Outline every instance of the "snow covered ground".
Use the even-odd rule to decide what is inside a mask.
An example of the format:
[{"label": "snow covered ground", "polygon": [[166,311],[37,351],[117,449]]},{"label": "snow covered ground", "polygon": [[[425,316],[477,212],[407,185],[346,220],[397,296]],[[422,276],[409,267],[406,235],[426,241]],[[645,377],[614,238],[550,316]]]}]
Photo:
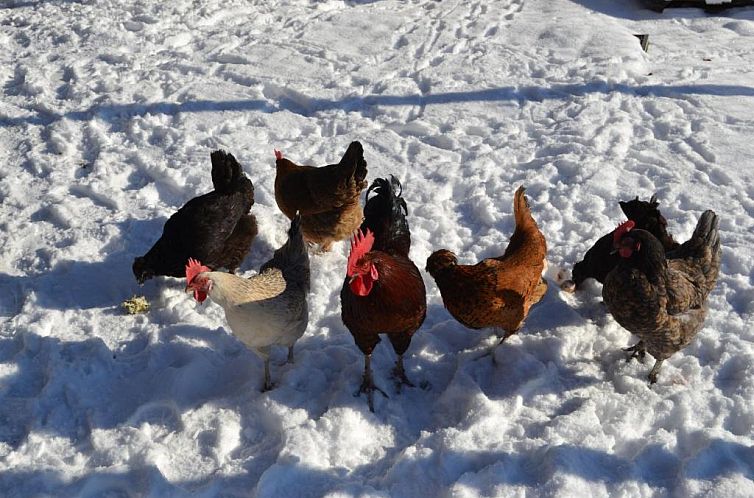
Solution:
[{"label": "snow covered ground", "polygon": [[[126,0],[2,0],[0,15],[0,497],[477,496],[753,496],[754,485],[754,9],[733,9],[714,17],[690,8],[651,13],[637,1],[589,0]],[[393,173],[403,181],[418,267],[438,247],[453,249],[464,264],[501,253],[513,229],[512,194],[525,184],[535,216],[549,242],[549,278],[578,261],[596,238],[622,221],[617,201],[657,194],[673,235],[685,241],[704,208],[720,214],[724,264],[704,329],[689,347],[665,363],[658,385],[647,387],[649,364],[625,363],[619,349],[631,343],[631,336],[604,312],[598,283],[578,295],[563,294],[554,283],[519,334],[496,351],[497,366],[477,356],[495,341],[489,332],[464,330],[444,309],[437,288],[426,273],[429,314],[409,349],[408,376],[431,387],[392,391],[389,374],[395,357],[387,342],[377,347],[373,362],[377,382],[391,398],[376,397],[376,413],[353,394],[359,384],[363,358],[340,320],[339,296],[346,260],[346,244],[312,258],[311,324],[296,348],[296,363],[283,366],[285,350],[274,352],[276,389],[261,395],[262,363],[226,330],[221,307],[196,305],[178,279],[156,279],[139,289],[131,275],[130,263],[158,238],[165,219],[189,198],[209,190],[209,152],[222,147],[236,155],[255,184],[260,234],[241,270],[251,273],[284,241],[287,222],[274,203],[274,147],[302,162],[322,164],[336,160],[353,139],[364,143],[370,179]],[[135,293],[145,294],[153,306],[146,315],[125,316],[118,304]],[[644,54],[634,34],[650,34],[649,52]]]}]

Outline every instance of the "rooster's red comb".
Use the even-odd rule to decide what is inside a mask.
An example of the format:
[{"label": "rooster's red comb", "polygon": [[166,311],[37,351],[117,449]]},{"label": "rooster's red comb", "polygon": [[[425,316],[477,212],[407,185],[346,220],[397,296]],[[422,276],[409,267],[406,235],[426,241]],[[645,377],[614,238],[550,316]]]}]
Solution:
[{"label": "rooster's red comb", "polygon": [[281,151],[276,149],[274,149],[274,151],[276,159],[277,160],[283,159],[283,155]]},{"label": "rooster's red comb", "polygon": [[623,235],[631,230],[635,227],[635,222],[631,220],[626,220],[628,221],[622,223],[617,227],[613,233],[613,243],[617,245],[620,241]]},{"label": "rooster's red comb", "polygon": [[189,258],[188,262],[185,268],[186,273],[187,285],[191,283],[196,276],[201,273],[211,271],[208,267],[202,265],[197,259]]},{"label": "rooster's red comb", "polygon": [[352,240],[350,253],[348,259],[347,271],[349,276],[353,276],[356,264],[361,258],[371,250],[374,242],[374,235],[368,228],[365,234],[359,229]]}]

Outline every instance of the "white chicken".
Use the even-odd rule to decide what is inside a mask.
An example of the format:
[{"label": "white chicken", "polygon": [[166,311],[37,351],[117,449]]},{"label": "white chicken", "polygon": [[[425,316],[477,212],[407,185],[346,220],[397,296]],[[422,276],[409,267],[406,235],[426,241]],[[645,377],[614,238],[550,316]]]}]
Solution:
[{"label": "white chicken", "polygon": [[273,258],[261,266],[260,273],[247,279],[233,274],[213,271],[192,258],[186,266],[187,292],[193,292],[195,300],[201,303],[208,297],[224,308],[227,321],[232,333],[264,360],[264,391],[271,389],[269,358],[271,345],[288,346],[288,361],[293,361],[293,345],[303,335],[308,323],[308,295],[310,284],[309,260],[301,229],[301,218],[298,214],[291,222],[288,241],[274,253]]}]

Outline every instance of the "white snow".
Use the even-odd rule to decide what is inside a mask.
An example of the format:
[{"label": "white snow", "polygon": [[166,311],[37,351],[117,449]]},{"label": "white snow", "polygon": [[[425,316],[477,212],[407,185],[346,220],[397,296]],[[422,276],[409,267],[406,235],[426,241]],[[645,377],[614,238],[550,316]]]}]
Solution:
[{"label": "white snow", "polygon": [[[0,495],[9,497],[474,496],[754,496],[754,9],[733,9],[713,16],[696,9],[645,10],[641,2],[602,0],[171,0],[5,0],[0,8],[0,400]],[[177,279],[157,278],[139,289],[131,273],[131,262],[156,240],[167,217],[191,197],[209,190],[209,152],[222,147],[237,156],[254,183],[260,234],[241,270],[251,275],[285,239],[288,222],[274,205],[274,147],[300,162],[320,164],[337,160],[352,139],[364,143],[370,179],[394,173],[402,180],[413,237],[412,258],[422,269],[429,253],[442,247],[456,251],[464,264],[501,253],[513,229],[512,194],[525,184],[535,216],[548,240],[550,290],[517,336],[495,352],[497,364],[478,356],[496,341],[490,332],[465,330],[446,313],[435,284],[427,273],[428,319],[413,340],[406,362],[408,374],[421,387],[395,392],[389,376],[395,356],[385,340],[372,358],[376,381],[391,397],[376,396],[376,413],[356,397],[364,360],[340,319],[339,297],[348,249],[339,243],[330,254],[312,256],[311,325],[296,346],[296,363],[282,366],[286,351],[273,352],[276,389],[261,394],[262,362],[228,332],[220,306],[197,306]],[[553,279],[580,259],[593,242],[622,219],[617,201],[657,193],[672,234],[685,241],[703,209],[714,209],[720,215],[724,262],[705,326],[693,344],[664,363],[659,383],[650,389],[645,379],[651,364],[626,363],[620,350],[633,340],[604,310],[598,283],[578,295],[563,294]],[[153,305],[146,315],[125,316],[118,304],[143,292]],[[644,54],[634,34],[650,34],[649,52]]]}]

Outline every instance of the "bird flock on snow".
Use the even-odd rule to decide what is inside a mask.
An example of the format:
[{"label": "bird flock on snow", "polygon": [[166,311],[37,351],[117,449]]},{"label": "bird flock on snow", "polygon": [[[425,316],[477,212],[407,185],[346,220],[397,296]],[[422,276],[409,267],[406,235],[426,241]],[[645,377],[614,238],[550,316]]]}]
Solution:
[{"label": "bird flock on snow", "polygon": [[[307,329],[310,280],[309,247],[328,252],[334,242],[350,239],[350,250],[341,292],[341,318],[365,358],[364,376],[358,393],[366,394],[370,410],[374,411],[374,391],[386,395],[374,382],[369,358],[384,333],[398,355],[393,374],[399,386],[414,386],[407,376],[403,360],[413,335],[426,319],[426,288],[420,270],[409,257],[411,238],[401,183],[394,177],[375,179],[367,189],[364,207],[359,200],[367,184],[367,166],[362,145],[354,140],[338,163],[320,167],[298,165],[276,150],[275,196],[278,207],[291,221],[287,242],[249,279],[235,274],[258,232],[255,216],[249,212],[254,202],[254,187],[233,155],[220,150],[211,154],[213,192],[191,199],[165,222],[162,236],[145,255],[134,259],[132,270],[139,283],[156,276],[186,277],[186,289],[200,303],[209,298],[224,309],[227,323],[233,334],[264,360],[263,391],[273,388],[268,361],[272,345],[287,346],[289,362],[293,360],[293,346]],[[680,245],[672,238],[654,196],[648,202],[637,199],[619,203],[628,220],[599,239],[572,271],[572,278],[560,286],[568,292],[577,291],[589,277],[601,281],[604,304],[619,324],[641,340],[627,350],[629,359],[651,355],[656,359],[647,379],[655,384],[663,361],[689,344],[704,324],[707,297],[715,285],[719,272],[721,252],[717,215],[711,210],[703,212],[690,239]],[[533,216],[522,186],[513,197],[515,229],[503,254],[471,265],[459,264],[456,255],[445,249],[436,250],[426,261],[426,271],[433,277],[448,312],[464,326],[474,329],[492,328],[502,342],[520,329],[530,310],[545,295],[548,283],[543,277],[547,243]]]}]

